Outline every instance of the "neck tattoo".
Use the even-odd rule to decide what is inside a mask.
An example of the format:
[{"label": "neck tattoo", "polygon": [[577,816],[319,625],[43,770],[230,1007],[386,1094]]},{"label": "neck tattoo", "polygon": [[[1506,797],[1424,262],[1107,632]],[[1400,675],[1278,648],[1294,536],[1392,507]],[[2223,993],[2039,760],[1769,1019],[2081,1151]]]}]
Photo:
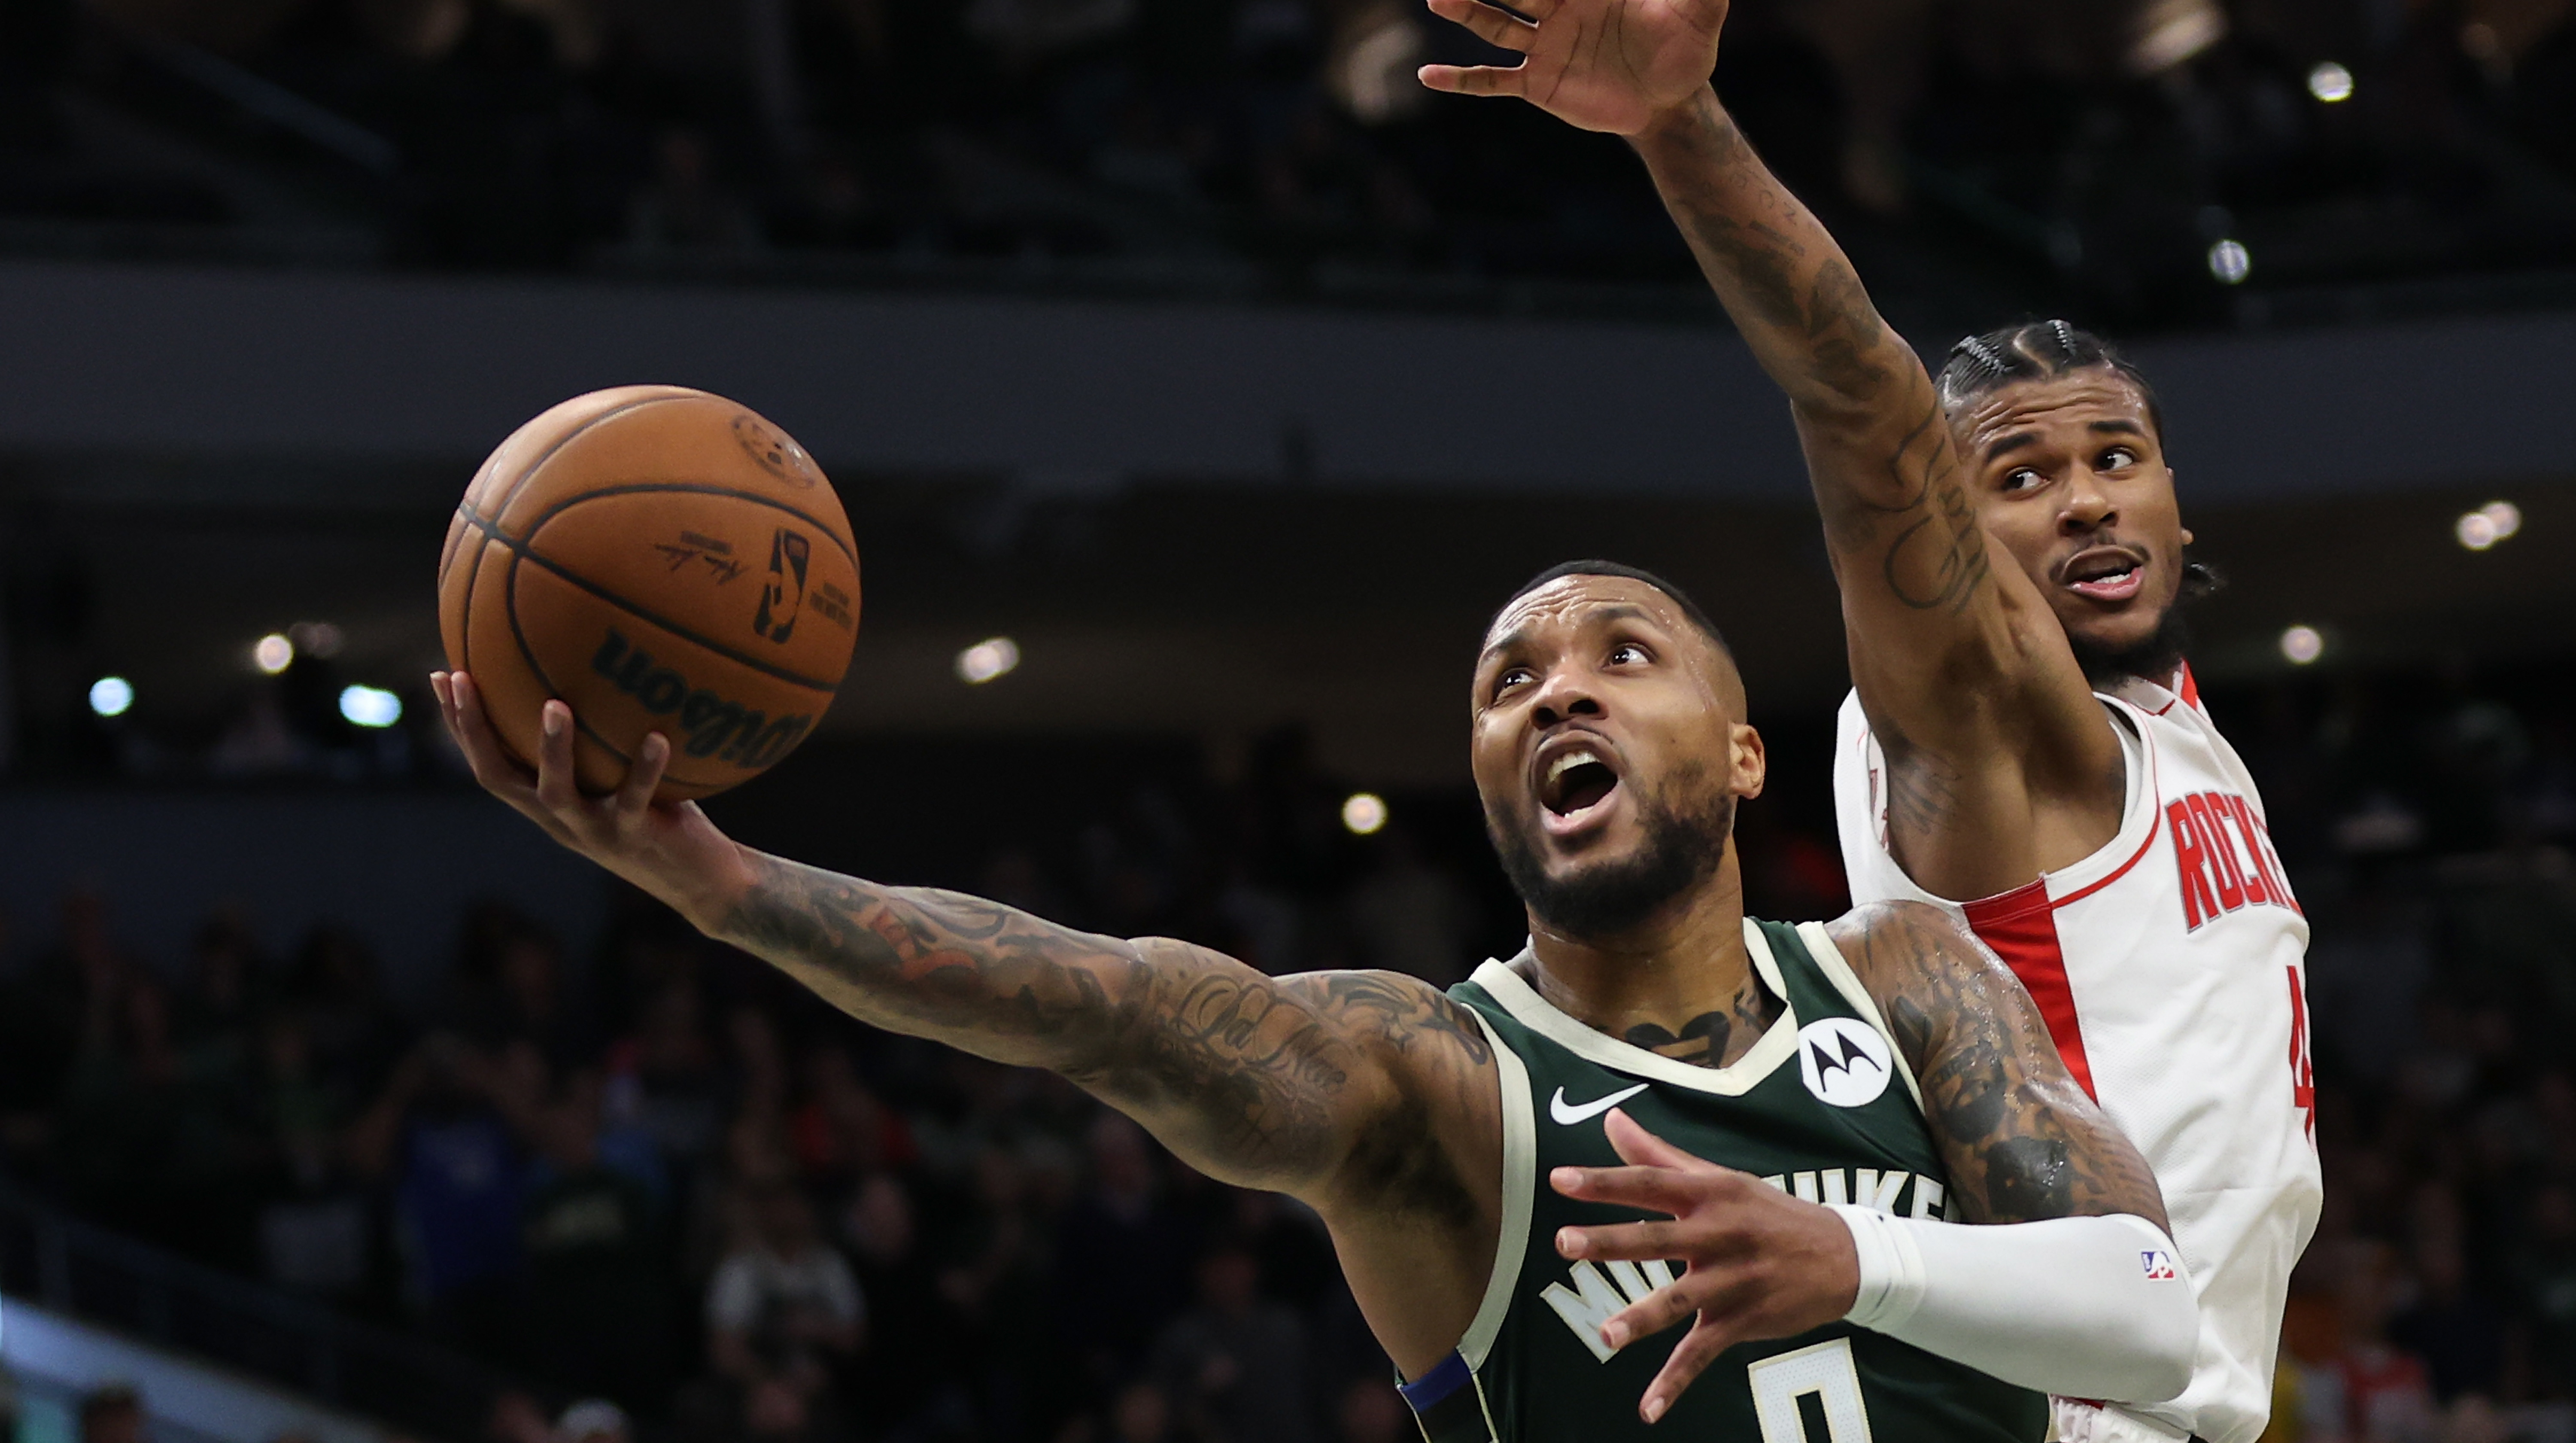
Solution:
[{"label": "neck tattoo", "polygon": [[[1651,1021],[1630,1026],[1622,1037],[1629,1044],[1687,1064],[1713,1068],[1725,1066],[1750,1047],[1778,1015],[1779,1007],[1759,983],[1749,978],[1728,1009],[1705,1012],[1685,1022],[1678,1035]],[[1729,1046],[1740,1035],[1743,1047]]]}]

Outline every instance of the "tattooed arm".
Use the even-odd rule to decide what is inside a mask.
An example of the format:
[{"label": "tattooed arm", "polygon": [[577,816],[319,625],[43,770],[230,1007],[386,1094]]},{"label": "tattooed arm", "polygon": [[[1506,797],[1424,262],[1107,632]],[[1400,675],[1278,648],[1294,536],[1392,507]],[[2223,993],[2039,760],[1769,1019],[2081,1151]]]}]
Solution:
[{"label": "tattooed arm", "polygon": [[1568,1259],[1684,1260],[1684,1274],[1605,1320],[1600,1336],[1611,1348],[1686,1322],[1689,1328],[1640,1399],[1641,1416],[1653,1423],[1716,1357],[1741,1341],[1795,1336],[1839,1318],[2011,1381],[2061,1395],[2153,1403],[2179,1394],[2189,1381],[2198,1323],[2195,1295],[2175,1251],[2159,1189],[2142,1160],[2069,1075],[2025,990],[2005,965],[1935,907],[1900,902],[1853,911],[1827,929],[1879,1007],[1922,1088],[1924,1114],[1949,1180],[1949,1218],[1981,1227],[1894,1218],[1857,1204],[1817,1204],[1678,1150],[1614,1109],[1605,1126],[1623,1167],[1556,1169],[1550,1183],[1567,1196],[1670,1217],[1560,1229],[1556,1245]]},{"label": "tattooed arm", "polygon": [[[1519,67],[1425,67],[1422,80],[1436,90],[1521,97],[1573,125],[1625,135],[1637,150],[1719,299],[1769,375],[1791,401],[1843,603],[1850,663],[1862,705],[1890,762],[1890,843],[1919,880],[1965,898],[2019,883],[2042,870],[2041,852],[2087,853],[2117,827],[2121,749],[2038,587],[1988,540],[1935,389],[1919,359],[1878,313],[1835,239],[1761,162],[1707,83],[1728,6],[1719,0],[1511,0],[1515,14],[1474,0],[1428,0],[1433,11],[1524,57]],[[2076,801],[2075,841],[2034,837],[2034,822],[2062,798]]]},{"label": "tattooed arm", "polygon": [[2009,1223],[2075,1216],[2134,1215],[2169,1228],[2158,1185],[2142,1158],[2070,1074],[2027,991],[2003,961],[1941,910],[1921,903],[1901,902],[1862,907],[1827,927],[1878,1006],[1921,1087],[1924,1112],[1950,1177],[1950,1216],[1972,1223]]},{"label": "tattooed arm", "polygon": [[1843,603],[1850,663],[1864,709],[1911,791],[1894,818],[1936,830],[1954,806],[2007,807],[2060,784],[2091,793],[2120,766],[2119,746],[2038,588],[1986,536],[1945,415],[1923,363],[1874,309],[1846,256],[1814,216],[1769,172],[1711,91],[1702,88],[1631,137],[1710,282],[1769,374],[1790,398]]},{"label": "tattooed arm", "polygon": [[1081,932],[984,899],[933,889],[883,886],[744,850],[749,883],[702,924],[710,934],[770,961],[854,1017],[1004,1062],[1052,1069],[1139,1120],[1197,1168],[1229,1181],[1314,1197],[1342,1180],[1371,1124],[1402,1106],[1404,1093],[1435,1076],[1454,1086],[1490,1069],[1490,1046],[1461,1006],[1416,979],[1381,973],[1316,973],[1273,979],[1208,948],[1160,937],[1129,940]]},{"label": "tattooed arm", "polygon": [[977,897],[861,881],[764,855],[726,839],[694,804],[651,804],[670,746],[648,737],[623,789],[611,798],[582,798],[572,787],[570,711],[548,701],[538,770],[532,775],[498,747],[470,676],[433,676],[447,721],[482,783],[564,843],[668,903],[706,933],[765,958],[856,1018],[1012,1064],[1051,1068],[1137,1119],[1195,1167],[1228,1181],[1293,1193],[1327,1210],[1458,1221],[1472,1240],[1489,1208],[1464,1202],[1482,1150],[1500,1158],[1496,1073],[1483,1032],[1463,1010],[1425,983],[1392,974],[1329,973],[1274,980],[1210,949],[1164,939],[1128,940],[1080,932]]}]

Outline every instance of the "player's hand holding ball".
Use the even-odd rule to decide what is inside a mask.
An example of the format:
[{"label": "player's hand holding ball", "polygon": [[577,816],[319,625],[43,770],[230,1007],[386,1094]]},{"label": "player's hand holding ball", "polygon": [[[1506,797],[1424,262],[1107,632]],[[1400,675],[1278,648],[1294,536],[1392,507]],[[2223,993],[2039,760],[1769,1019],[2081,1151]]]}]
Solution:
[{"label": "player's hand holding ball", "polygon": [[451,669],[432,676],[444,719],[480,783],[571,847],[693,917],[710,921],[748,877],[738,852],[693,803],[760,773],[803,740],[830,702],[849,663],[859,611],[858,559],[839,500],[809,455],[765,419],[724,398],[679,387],[629,387],[591,393],[550,409],[508,437],[476,473],[451,525],[439,572],[441,629]]},{"label": "player's hand holding ball", "polygon": [[720,917],[751,879],[738,847],[713,824],[694,801],[655,802],[670,757],[670,742],[658,733],[647,735],[622,787],[607,796],[585,795],[575,784],[572,711],[558,699],[543,702],[537,765],[532,771],[505,748],[490,723],[479,687],[467,672],[438,672],[431,678],[445,721],[481,785],[538,824],[559,843],[583,855],[699,923]]},{"label": "player's hand holding ball", "polygon": [[1619,1109],[1605,1119],[1606,1136],[1627,1167],[1554,1169],[1550,1182],[1559,1193],[1576,1199],[1665,1213],[1671,1219],[1560,1229],[1556,1242],[1567,1259],[1683,1262],[1687,1272],[1604,1322],[1602,1339],[1614,1348],[1693,1320],[1640,1401],[1641,1417],[1656,1422],[1716,1356],[1740,1341],[1794,1336],[1842,1318],[1853,1308],[1861,1278],[1851,1230],[1827,1208],[1789,1196],[1755,1177],[1702,1160],[1655,1137]]}]

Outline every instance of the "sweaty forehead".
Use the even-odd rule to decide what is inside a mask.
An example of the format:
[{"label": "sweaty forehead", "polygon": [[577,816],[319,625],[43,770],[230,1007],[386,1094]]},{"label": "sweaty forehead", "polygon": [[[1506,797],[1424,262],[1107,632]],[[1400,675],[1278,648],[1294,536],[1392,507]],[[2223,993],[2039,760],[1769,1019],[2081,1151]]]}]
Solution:
[{"label": "sweaty forehead", "polygon": [[1488,654],[1510,643],[1530,639],[1549,631],[1576,630],[1638,614],[1661,629],[1678,633],[1696,630],[1678,605],[1660,589],[1632,578],[1575,574],[1557,578],[1512,601],[1494,618],[1482,649]]},{"label": "sweaty forehead", "polygon": [[2105,367],[2091,367],[2048,378],[2009,383],[1974,399],[1954,424],[1972,452],[1980,452],[1997,438],[2018,432],[2088,426],[2097,421],[2125,421],[2151,433],[2152,427],[2143,394],[2125,377]]}]

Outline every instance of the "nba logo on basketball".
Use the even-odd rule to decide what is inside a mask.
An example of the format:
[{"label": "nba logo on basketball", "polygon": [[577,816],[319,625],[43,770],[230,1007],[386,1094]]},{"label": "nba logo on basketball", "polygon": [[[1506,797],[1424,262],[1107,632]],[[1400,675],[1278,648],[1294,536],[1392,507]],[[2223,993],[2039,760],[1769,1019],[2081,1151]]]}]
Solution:
[{"label": "nba logo on basketball", "polygon": [[2162,1250],[2145,1250],[2141,1255],[2145,1277],[2150,1281],[2169,1281],[2177,1278],[2177,1271],[2169,1254]]},{"label": "nba logo on basketball", "polygon": [[803,604],[811,546],[806,536],[786,528],[779,528],[774,535],[767,579],[754,621],[754,631],[775,643],[786,644],[792,633]]}]

